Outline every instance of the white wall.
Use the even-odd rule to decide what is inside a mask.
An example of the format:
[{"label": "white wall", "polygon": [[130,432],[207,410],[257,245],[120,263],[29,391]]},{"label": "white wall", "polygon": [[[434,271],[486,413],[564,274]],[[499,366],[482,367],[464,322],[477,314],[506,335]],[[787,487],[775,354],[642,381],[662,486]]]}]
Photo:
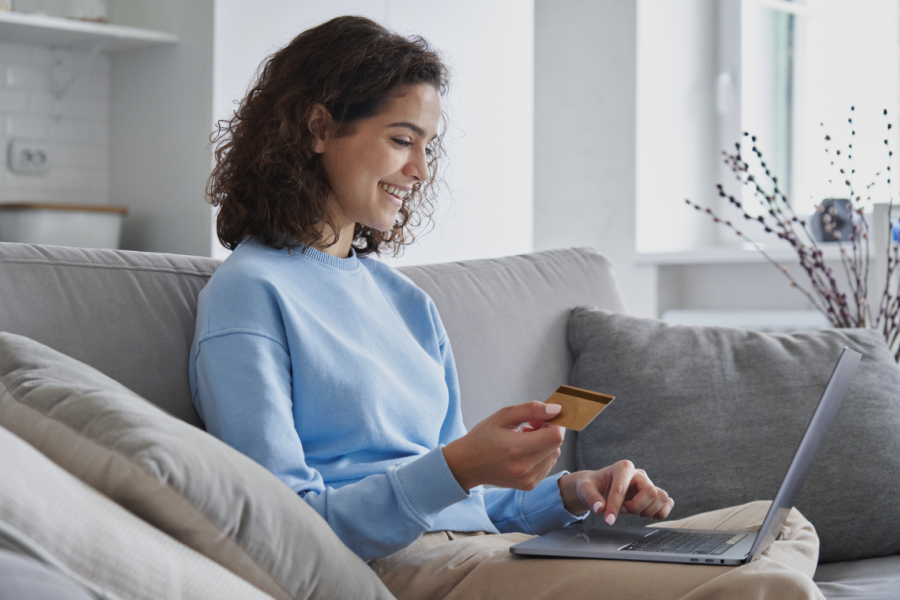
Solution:
[{"label": "white wall", "polygon": [[[450,161],[445,177],[450,191],[439,197],[435,229],[417,240],[400,259],[388,259],[395,265],[451,261],[523,253],[532,250],[533,183],[531,176],[533,145],[533,92],[534,14],[532,1],[510,0],[440,2],[417,0],[338,0],[326,3],[313,1],[267,0],[251,3],[234,0],[216,0],[213,63],[213,119],[225,118],[234,108],[233,102],[244,95],[261,61],[303,30],[340,14],[361,14],[404,34],[420,34],[441,51],[453,71],[450,94],[443,100],[451,121],[445,143]],[[220,257],[223,250],[214,242],[213,252]]]},{"label": "white wall", "polygon": [[116,54],[111,58],[110,203],[128,205],[129,215],[123,223],[122,246],[128,249],[208,256],[210,247],[209,208],[204,199],[205,184],[209,173],[208,142],[212,109],[212,42],[213,0],[157,0],[151,1],[112,0],[110,12],[115,23],[174,32],[180,37],[177,44]]},{"label": "white wall", "polygon": [[592,247],[612,260],[626,303],[634,315],[656,316],[656,267],[636,265],[636,164],[638,39],[638,3],[615,0],[537,0],[535,10],[535,250],[582,245]]},{"label": "white wall", "polygon": [[[6,42],[0,42],[0,150],[4,159],[0,168],[0,202],[68,202],[90,204],[108,204],[110,61],[107,55],[99,55],[75,82],[60,102],[52,92],[57,81],[66,81],[76,67],[86,59],[87,50],[52,49],[48,46]],[[50,159],[49,173],[39,175],[11,173],[5,160],[9,141],[14,139],[36,140],[46,144]]]},{"label": "white wall", "polygon": [[717,241],[709,217],[689,208],[683,201],[687,198],[704,206],[717,206],[715,183],[719,177],[719,156],[718,121],[715,104],[715,84],[718,73],[718,3],[710,0],[639,0],[638,5],[637,72],[637,158],[636,173],[637,249],[641,252],[663,252],[713,244]]},{"label": "white wall", "polygon": [[[777,269],[768,263],[743,264],[669,265],[659,267],[659,314],[671,309],[710,310],[810,310],[815,308],[802,293],[790,287],[790,281]],[[784,261],[783,265],[797,282],[805,285],[809,278],[795,261]],[[838,273],[843,272],[839,264],[830,264]]]}]

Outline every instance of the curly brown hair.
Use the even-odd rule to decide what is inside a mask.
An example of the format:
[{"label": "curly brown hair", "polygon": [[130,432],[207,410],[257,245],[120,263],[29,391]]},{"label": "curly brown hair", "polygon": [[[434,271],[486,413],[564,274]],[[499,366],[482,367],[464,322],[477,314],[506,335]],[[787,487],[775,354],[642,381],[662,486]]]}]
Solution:
[{"label": "curly brown hair", "polygon": [[[330,245],[337,243],[339,234],[335,218],[328,209],[332,189],[314,145],[315,139],[307,124],[311,109],[321,103],[331,114],[334,136],[351,135],[359,121],[376,115],[388,105],[399,86],[424,83],[432,85],[442,96],[447,91],[449,74],[439,55],[422,37],[403,37],[364,17],[346,16],[336,18],[298,34],[288,45],[266,59],[261,66],[258,78],[230,120],[219,121],[210,141],[214,144],[216,164],[206,186],[207,201],[218,207],[217,234],[223,246],[233,250],[246,236],[255,235],[272,247],[297,249],[319,243],[324,224],[336,233]],[[430,145],[429,178],[414,184],[391,230],[384,232],[357,224],[353,234],[353,246],[359,256],[391,250],[394,256],[415,239],[414,230],[433,215],[439,164],[443,152],[440,135]]]}]

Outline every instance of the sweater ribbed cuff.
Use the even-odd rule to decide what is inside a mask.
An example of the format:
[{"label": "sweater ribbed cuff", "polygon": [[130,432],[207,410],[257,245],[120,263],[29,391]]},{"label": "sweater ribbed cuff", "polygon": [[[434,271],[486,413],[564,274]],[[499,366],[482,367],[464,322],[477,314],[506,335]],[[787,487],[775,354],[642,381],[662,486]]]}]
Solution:
[{"label": "sweater ribbed cuff", "polygon": [[518,504],[526,522],[532,530],[526,533],[540,535],[564,527],[576,521],[583,520],[588,513],[579,516],[573,515],[566,510],[563,503],[558,484],[558,479],[569,472],[563,471],[545,479],[530,492],[518,492],[519,499]]},{"label": "sweater ribbed cuff", "polygon": [[442,446],[439,447],[413,461],[400,466],[395,469],[389,469],[388,474],[399,496],[408,510],[420,520],[426,527],[430,527],[439,514],[447,507],[470,497],[470,494],[463,490],[450,470],[443,455]]}]

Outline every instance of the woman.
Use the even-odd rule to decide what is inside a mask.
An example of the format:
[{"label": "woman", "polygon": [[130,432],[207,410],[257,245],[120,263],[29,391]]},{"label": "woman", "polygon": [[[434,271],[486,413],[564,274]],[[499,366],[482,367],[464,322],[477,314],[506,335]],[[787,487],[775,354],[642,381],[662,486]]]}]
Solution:
[{"label": "woman", "polygon": [[[507,551],[511,544],[584,518],[592,509],[612,525],[620,511],[663,520],[675,502],[627,460],[597,471],[547,475],[559,455],[564,430],[547,423],[560,409],[536,402],[507,407],[465,432],[460,412],[459,392],[451,346],[432,300],[406,277],[368,255],[398,250],[413,240],[412,229],[430,216],[440,155],[440,98],[447,88],[447,69],[422,38],[403,38],[364,18],[341,17],[309,30],[268,59],[254,88],[218,134],[217,163],[207,188],[211,202],[220,207],[217,225],[220,241],[234,251],[201,292],[190,369],[193,400],[209,431],[269,469],[322,515],[345,544],[370,564],[399,598],[470,597],[505,594],[548,598],[570,588],[574,594],[646,590],[643,573],[673,572],[672,567],[597,561],[515,560]],[[677,591],[689,591],[714,578],[712,569],[673,568]],[[816,544],[811,528],[798,515],[791,521],[803,539],[778,543],[794,559],[797,544]]]}]

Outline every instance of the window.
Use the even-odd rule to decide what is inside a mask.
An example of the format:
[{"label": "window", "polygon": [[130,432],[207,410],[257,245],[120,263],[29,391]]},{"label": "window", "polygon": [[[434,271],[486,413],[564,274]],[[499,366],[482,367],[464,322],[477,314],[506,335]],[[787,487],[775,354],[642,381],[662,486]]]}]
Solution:
[{"label": "window", "polygon": [[[900,2],[896,0],[870,0],[851,2],[844,0],[723,0],[720,36],[740,56],[737,68],[722,68],[717,88],[723,147],[732,149],[736,131],[753,132],[768,165],[798,214],[810,214],[824,198],[848,198],[847,178],[852,180],[855,192],[864,203],[870,194],[874,201],[887,201],[886,168],[889,164],[887,140],[897,159],[900,106]],[[761,211],[756,202],[745,203],[749,210]],[[728,171],[722,173],[722,180],[733,180]],[[748,143],[744,153],[745,160],[751,156]],[[867,195],[867,184],[876,183]],[[735,10],[734,1],[740,2],[740,10]]]}]

